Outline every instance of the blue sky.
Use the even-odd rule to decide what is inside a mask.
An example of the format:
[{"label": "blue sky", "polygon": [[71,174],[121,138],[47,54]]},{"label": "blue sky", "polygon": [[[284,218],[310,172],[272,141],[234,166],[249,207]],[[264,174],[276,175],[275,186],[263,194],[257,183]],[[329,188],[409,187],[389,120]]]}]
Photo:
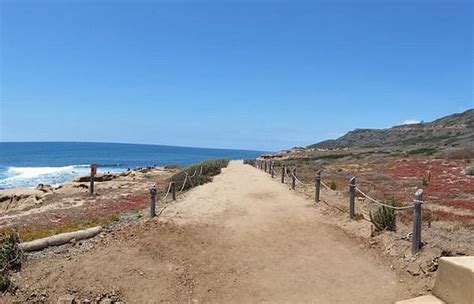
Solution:
[{"label": "blue sky", "polygon": [[282,1],[59,1],[28,1],[0,0],[1,20],[0,141],[92,141],[148,143],[188,146],[277,150],[336,137],[354,128],[384,128],[410,120],[430,120],[474,107],[473,92],[473,5],[471,1],[315,1],[308,2]]}]

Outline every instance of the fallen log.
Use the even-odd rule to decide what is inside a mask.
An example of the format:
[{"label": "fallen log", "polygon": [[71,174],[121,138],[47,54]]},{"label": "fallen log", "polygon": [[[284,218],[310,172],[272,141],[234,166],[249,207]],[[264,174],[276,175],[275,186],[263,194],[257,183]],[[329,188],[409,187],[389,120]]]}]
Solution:
[{"label": "fallen log", "polygon": [[19,247],[25,252],[30,252],[35,251],[42,250],[50,246],[57,246],[65,244],[70,242],[74,240],[78,241],[94,237],[102,231],[102,226],[98,226],[82,230],[59,234],[31,241],[19,243]]}]

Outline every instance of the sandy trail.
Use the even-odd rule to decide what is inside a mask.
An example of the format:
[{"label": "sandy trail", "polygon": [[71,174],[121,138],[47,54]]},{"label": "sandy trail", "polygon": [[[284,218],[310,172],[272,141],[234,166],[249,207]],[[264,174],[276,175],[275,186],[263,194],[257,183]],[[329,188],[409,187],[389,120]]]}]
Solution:
[{"label": "sandy trail", "polygon": [[213,182],[199,187],[191,191],[165,210],[162,216],[137,227],[125,229],[107,236],[107,244],[68,259],[61,257],[39,260],[31,263],[22,274],[22,279],[35,288],[46,290],[51,299],[65,293],[91,296],[100,291],[118,290],[125,302],[244,303],[389,303],[404,297],[403,285],[387,265],[382,264],[373,254],[363,249],[357,241],[318,220],[318,210],[311,202],[296,194],[264,173],[234,160]]}]

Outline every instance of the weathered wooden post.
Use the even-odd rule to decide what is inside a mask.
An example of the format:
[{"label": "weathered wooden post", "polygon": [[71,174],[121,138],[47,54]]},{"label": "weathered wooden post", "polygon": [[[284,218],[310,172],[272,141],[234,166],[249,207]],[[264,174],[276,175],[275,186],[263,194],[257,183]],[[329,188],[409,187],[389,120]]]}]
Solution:
[{"label": "weathered wooden post", "polygon": [[292,173],[292,184],[291,186],[292,190],[295,190],[296,180],[296,168],[293,168]]},{"label": "weathered wooden post", "polygon": [[268,162],[266,161],[264,161],[264,172],[267,172],[267,168]]},{"label": "weathered wooden post", "polygon": [[270,165],[270,168],[271,178],[274,178],[274,165],[273,160]]},{"label": "weathered wooden post", "polygon": [[281,183],[284,183],[285,181],[285,176],[286,166],[284,165],[282,165],[281,179]]},{"label": "weathered wooden post", "polygon": [[156,215],[156,193],[157,195],[156,185],[154,184],[152,184],[149,189],[150,195],[150,217],[155,217]]},{"label": "weathered wooden post", "polygon": [[90,170],[91,168],[90,175],[90,183],[89,192],[91,196],[95,196],[94,182],[94,178],[97,172],[97,165],[94,163],[90,165]]},{"label": "weathered wooden post", "polygon": [[174,181],[171,182],[172,199],[174,202],[176,199],[176,185]]},{"label": "weathered wooden post", "polygon": [[320,195],[321,177],[321,172],[319,169],[316,173],[315,184],[315,202],[319,202],[320,200]]},{"label": "weathered wooden post", "polygon": [[422,208],[421,210],[422,202],[423,189],[418,189],[415,194],[414,207],[413,227],[412,236],[412,254],[416,254],[419,250],[421,247],[421,240],[422,218]]},{"label": "weathered wooden post", "polygon": [[352,177],[350,181],[349,190],[350,194],[349,207],[349,214],[351,219],[354,218],[355,214],[355,197],[356,181],[355,177]]}]

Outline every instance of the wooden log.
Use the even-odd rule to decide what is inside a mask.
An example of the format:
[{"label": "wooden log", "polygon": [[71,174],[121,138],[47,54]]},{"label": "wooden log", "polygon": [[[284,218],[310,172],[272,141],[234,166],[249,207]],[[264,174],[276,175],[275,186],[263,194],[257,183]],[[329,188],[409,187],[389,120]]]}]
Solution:
[{"label": "wooden log", "polygon": [[50,246],[56,246],[65,244],[70,242],[73,240],[77,241],[87,239],[93,237],[98,234],[103,230],[101,226],[96,227],[88,228],[88,229],[71,232],[58,234],[53,236],[43,238],[31,241],[25,242],[20,243],[19,245],[22,250],[26,252],[36,251],[44,249]]}]

